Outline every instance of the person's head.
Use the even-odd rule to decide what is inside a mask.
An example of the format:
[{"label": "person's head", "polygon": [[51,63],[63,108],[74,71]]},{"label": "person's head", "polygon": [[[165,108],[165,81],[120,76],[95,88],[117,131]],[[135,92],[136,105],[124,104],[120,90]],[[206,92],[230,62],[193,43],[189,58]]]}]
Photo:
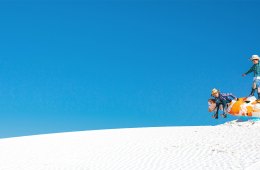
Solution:
[{"label": "person's head", "polygon": [[251,60],[253,63],[254,64],[258,64],[259,62],[260,57],[257,55],[252,55]]},{"label": "person's head", "polygon": [[219,97],[219,90],[218,90],[215,88],[213,88],[211,94],[213,97]]}]

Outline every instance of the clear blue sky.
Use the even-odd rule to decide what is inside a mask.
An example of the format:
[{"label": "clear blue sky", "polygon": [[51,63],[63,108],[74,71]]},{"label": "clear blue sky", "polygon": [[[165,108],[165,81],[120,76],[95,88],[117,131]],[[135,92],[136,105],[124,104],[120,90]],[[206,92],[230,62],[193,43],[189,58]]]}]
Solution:
[{"label": "clear blue sky", "polygon": [[0,137],[5,137],[82,130],[116,128],[162,126],[216,125],[235,118],[231,116],[227,119],[213,120],[207,110],[207,100],[210,96],[211,89],[215,87],[224,92],[231,92],[240,97],[250,93],[252,75],[242,78],[241,74],[248,70],[252,63],[247,59],[253,54],[260,54],[260,11],[260,2],[254,1],[183,1],[101,1],[96,2],[86,1],[49,1],[25,2],[21,1],[0,1]]}]

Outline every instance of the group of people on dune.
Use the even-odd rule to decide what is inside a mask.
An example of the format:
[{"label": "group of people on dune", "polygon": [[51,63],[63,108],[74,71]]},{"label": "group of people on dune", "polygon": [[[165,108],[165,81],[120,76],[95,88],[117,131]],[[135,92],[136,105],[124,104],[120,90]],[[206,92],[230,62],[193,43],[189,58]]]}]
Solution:
[{"label": "group of people on dune", "polygon": [[[238,98],[231,93],[221,93],[219,89],[213,88],[211,92],[212,99],[211,97],[209,100],[209,102],[213,102],[216,104],[216,108],[214,108],[215,113],[214,113],[213,117],[214,119],[218,119],[218,113],[220,109],[223,110],[223,114],[220,115],[224,118],[228,117],[226,112],[225,109],[229,103],[233,100],[237,100]],[[255,91],[257,90],[258,95],[257,102],[260,102],[260,62],[259,64],[260,57],[257,55],[251,55],[253,56],[249,59],[253,62],[253,65],[248,71],[241,75],[243,76],[243,77],[251,73],[253,73],[254,74],[252,88],[250,93],[248,97],[253,96],[254,96]]]}]

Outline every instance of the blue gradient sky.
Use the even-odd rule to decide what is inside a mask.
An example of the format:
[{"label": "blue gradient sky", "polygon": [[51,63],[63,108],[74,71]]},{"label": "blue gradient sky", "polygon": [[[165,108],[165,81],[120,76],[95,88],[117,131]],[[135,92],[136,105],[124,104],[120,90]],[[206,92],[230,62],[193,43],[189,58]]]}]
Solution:
[{"label": "blue gradient sky", "polygon": [[251,75],[242,79],[241,74],[248,70],[252,63],[247,59],[253,54],[260,54],[260,36],[259,32],[260,24],[260,2],[254,1],[189,1],[184,2],[178,1],[106,1],[92,2],[76,1],[56,2],[39,1],[35,2],[25,1],[0,2],[0,137],[4,137],[81,130],[115,128],[156,126],[203,125],[213,125],[234,119],[231,115],[227,120],[213,120],[207,110],[207,100],[210,96],[211,89],[215,87],[224,92],[231,92],[238,96],[244,96],[249,94],[251,86]]}]

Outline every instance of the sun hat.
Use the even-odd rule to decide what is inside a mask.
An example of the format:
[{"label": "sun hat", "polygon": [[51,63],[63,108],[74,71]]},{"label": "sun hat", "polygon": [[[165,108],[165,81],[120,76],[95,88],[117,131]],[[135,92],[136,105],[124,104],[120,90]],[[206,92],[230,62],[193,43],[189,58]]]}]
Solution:
[{"label": "sun hat", "polygon": [[251,55],[253,56],[249,59],[254,60],[260,60],[260,57],[257,55]]},{"label": "sun hat", "polygon": [[215,88],[213,88],[211,93],[212,95],[218,93],[220,91]]}]

